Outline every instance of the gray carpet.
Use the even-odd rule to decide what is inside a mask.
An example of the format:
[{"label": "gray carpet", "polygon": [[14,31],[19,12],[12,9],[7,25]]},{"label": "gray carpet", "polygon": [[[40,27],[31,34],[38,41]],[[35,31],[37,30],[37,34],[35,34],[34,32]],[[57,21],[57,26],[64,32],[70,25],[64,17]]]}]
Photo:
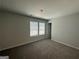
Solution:
[{"label": "gray carpet", "polygon": [[31,44],[27,45],[26,45],[19,47],[6,51],[6,52],[10,57],[10,59],[79,59],[79,50],[77,50],[75,49],[64,45],[53,41],[51,40],[40,40],[42,41],[35,42]]}]

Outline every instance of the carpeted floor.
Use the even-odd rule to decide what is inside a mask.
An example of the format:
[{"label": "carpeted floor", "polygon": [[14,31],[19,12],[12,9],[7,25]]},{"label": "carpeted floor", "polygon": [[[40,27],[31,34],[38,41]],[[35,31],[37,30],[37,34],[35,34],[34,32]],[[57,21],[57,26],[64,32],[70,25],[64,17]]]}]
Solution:
[{"label": "carpeted floor", "polygon": [[53,41],[51,40],[41,40],[37,42],[35,42],[31,44],[26,45],[15,48],[5,51],[8,56],[9,54],[10,58],[11,59],[79,59],[79,50],[77,50],[75,49],[64,45]]}]

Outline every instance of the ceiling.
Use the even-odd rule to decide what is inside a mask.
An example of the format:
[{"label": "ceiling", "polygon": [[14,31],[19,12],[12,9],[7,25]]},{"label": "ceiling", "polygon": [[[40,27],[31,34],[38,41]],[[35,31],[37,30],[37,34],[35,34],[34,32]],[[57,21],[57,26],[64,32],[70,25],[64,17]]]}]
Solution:
[{"label": "ceiling", "polygon": [[37,17],[45,18],[46,19],[50,19],[59,17],[71,14],[76,13],[78,13],[79,11],[79,0],[2,0],[1,3],[1,7],[8,10],[16,12],[27,15],[31,15]]}]

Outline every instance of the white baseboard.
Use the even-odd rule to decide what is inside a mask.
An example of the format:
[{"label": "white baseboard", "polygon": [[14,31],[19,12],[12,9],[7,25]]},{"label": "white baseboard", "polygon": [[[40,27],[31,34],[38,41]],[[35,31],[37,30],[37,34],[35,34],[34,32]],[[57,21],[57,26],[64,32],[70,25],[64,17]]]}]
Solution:
[{"label": "white baseboard", "polygon": [[66,44],[66,43],[55,40],[52,41],[54,41],[65,45],[73,48],[79,50],[79,47],[76,47],[69,44]]},{"label": "white baseboard", "polygon": [[8,48],[4,48],[0,49],[0,51],[1,51],[12,48],[20,46],[25,44],[29,44],[27,43],[21,43],[16,45],[15,45],[7,47]]},{"label": "white baseboard", "polygon": [[21,43],[16,45],[10,46],[9,47],[0,49],[0,51],[1,51],[13,48],[17,47],[30,43],[37,41],[39,40],[33,40],[35,41],[24,42],[26,43]]},{"label": "white baseboard", "polygon": [[[1,51],[12,48],[24,45],[30,43],[37,41],[39,40],[34,40],[36,41],[25,42],[27,43],[21,43],[17,45],[6,47],[8,48],[4,48],[0,49],[0,51]],[[68,44],[61,42],[54,40],[52,40],[57,42],[65,45],[76,49],[79,50],[79,48],[71,45],[69,44]]]}]

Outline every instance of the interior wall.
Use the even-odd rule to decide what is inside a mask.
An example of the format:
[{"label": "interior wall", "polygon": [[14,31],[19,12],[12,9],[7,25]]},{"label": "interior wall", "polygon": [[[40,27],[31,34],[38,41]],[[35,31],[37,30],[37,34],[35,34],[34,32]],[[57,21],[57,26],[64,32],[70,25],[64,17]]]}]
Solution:
[{"label": "interior wall", "polygon": [[62,43],[69,46],[79,49],[79,13],[75,14],[71,14],[73,15],[64,16],[59,18],[52,19],[52,34],[51,32],[52,36],[52,40],[56,41],[60,43]]},{"label": "interior wall", "polygon": [[2,24],[4,22],[1,20],[2,18],[2,12],[0,11],[0,41],[1,39],[0,44],[1,49],[2,47],[2,42],[1,44],[3,33],[2,34],[3,26]]},{"label": "interior wall", "polygon": [[[1,17],[3,18],[0,21],[3,21],[0,23],[2,27],[2,31],[0,30],[2,32],[2,34],[0,33],[1,34],[1,37],[0,37],[1,39],[0,39],[0,50],[4,50],[9,48],[12,48],[17,46],[23,45],[27,43],[33,42],[41,39],[47,38],[48,32],[47,31],[48,31],[48,29],[46,30],[46,35],[43,36],[39,36],[39,37],[30,37],[30,25],[29,22],[30,20],[33,20],[36,19],[37,20],[43,21],[46,22],[46,25],[48,24],[48,21],[47,20],[42,20],[43,19],[33,18],[34,17],[22,16],[23,15],[15,14],[15,13],[10,13],[10,12],[2,12]],[[46,28],[47,28],[47,25]],[[2,23],[2,24],[1,23]],[[2,38],[1,37],[2,37]]]}]

